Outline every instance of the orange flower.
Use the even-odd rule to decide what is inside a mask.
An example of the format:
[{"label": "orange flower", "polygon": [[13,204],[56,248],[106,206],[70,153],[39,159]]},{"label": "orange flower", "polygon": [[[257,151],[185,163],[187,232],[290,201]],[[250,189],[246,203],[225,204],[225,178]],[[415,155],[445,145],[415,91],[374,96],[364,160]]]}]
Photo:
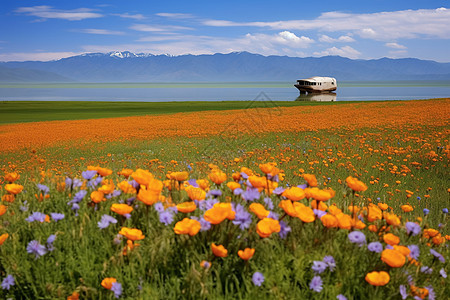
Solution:
[{"label": "orange flower", "polygon": [[350,176],[346,178],[346,182],[347,184],[353,191],[358,192],[364,191],[367,190],[367,186],[362,182],[355,178],[351,176]]},{"label": "orange flower", "polygon": [[255,214],[259,219],[263,219],[267,217],[268,216],[270,212],[267,210],[265,208],[262,204],[258,203],[253,203],[249,206],[249,210]]},{"label": "orange flower", "polygon": [[397,245],[399,244],[400,240],[400,238],[395,235],[391,233],[387,233],[389,234],[385,234],[383,237],[384,242],[392,246]]},{"label": "orange flower", "polygon": [[13,203],[15,199],[15,195],[13,194],[6,194],[2,196],[1,201],[8,202],[12,203],[12,201]]},{"label": "orange flower", "polygon": [[424,299],[428,296],[429,292],[428,289],[424,288],[420,288],[413,285],[411,285],[410,287],[413,295],[419,297],[420,299]]},{"label": "orange flower", "polygon": [[264,218],[257,223],[256,227],[256,231],[260,237],[265,238],[269,237],[272,233],[277,232],[279,232],[281,228],[278,220],[275,220],[271,218]]},{"label": "orange flower", "polygon": [[95,203],[100,203],[102,201],[107,200],[104,197],[104,193],[103,193],[100,191],[93,191],[90,196],[91,200]]},{"label": "orange flower", "polygon": [[227,188],[228,186],[233,192],[236,188],[240,188],[242,186],[238,183],[233,181],[232,182],[228,182],[227,184]]},{"label": "orange flower", "polygon": [[267,180],[265,177],[255,176],[257,175],[253,175],[248,177],[248,181],[250,182],[253,187],[258,188],[266,188],[267,186]]},{"label": "orange flower", "polygon": [[313,200],[311,203],[311,208],[316,209],[323,210],[321,211],[326,211],[328,208],[328,206],[322,201]]},{"label": "orange flower", "polygon": [[78,300],[79,298],[79,293],[75,291],[71,294],[71,295],[67,297],[67,300]]},{"label": "orange flower", "polygon": [[382,218],[382,213],[381,209],[373,204],[369,204],[368,209],[368,211],[367,218],[369,222],[373,222]]},{"label": "orange flower", "polygon": [[304,198],[305,198],[305,194],[304,190],[298,187],[292,187],[290,188],[285,190],[281,195],[293,201],[298,201]]},{"label": "orange flower", "polygon": [[379,203],[377,204],[380,209],[384,211],[385,210],[387,210],[389,206],[387,204],[383,203]]},{"label": "orange flower", "polygon": [[279,207],[281,207],[285,212],[285,213],[292,217],[297,217],[297,212],[295,209],[291,200],[282,200],[281,202],[280,200]]},{"label": "orange flower", "polygon": [[399,226],[401,223],[400,219],[396,214],[392,213],[383,212],[383,216],[386,221],[387,224],[390,225],[395,226]]},{"label": "orange flower", "polygon": [[409,256],[410,252],[410,249],[409,248],[404,246],[395,245],[393,246],[394,250],[395,250],[401,253],[405,256]]},{"label": "orange flower", "polygon": [[334,203],[333,205],[329,206],[328,210],[329,212],[330,213],[335,216],[343,212],[342,211],[342,210],[338,208]]},{"label": "orange flower", "polygon": [[225,246],[221,245],[217,245],[214,243],[212,243],[211,246],[212,251],[215,256],[220,257],[227,257],[228,255],[228,250],[223,247]]},{"label": "orange flower", "polygon": [[197,183],[201,189],[205,190],[209,189],[209,181],[205,179],[201,179],[197,180]]},{"label": "orange flower", "polygon": [[185,171],[181,172],[173,172],[169,174],[170,178],[170,179],[178,181],[184,181],[188,179],[189,175],[189,173]]},{"label": "orange flower", "polygon": [[310,174],[303,174],[303,178],[306,180],[309,187],[316,187],[318,185],[317,180],[315,176],[316,175]]},{"label": "orange flower", "polygon": [[122,181],[117,185],[122,191],[123,192],[129,194],[134,194],[136,193],[136,189],[130,184],[126,181]]},{"label": "orange flower", "polygon": [[4,205],[0,205],[0,216],[1,216],[6,213],[7,209],[8,208]]},{"label": "orange flower", "polygon": [[218,185],[225,181],[227,178],[226,174],[223,172],[219,170],[216,170],[211,173],[210,173],[208,177],[212,181],[216,184]]},{"label": "orange flower", "polygon": [[398,268],[403,266],[405,263],[405,256],[400,252],[396,250],[392,249],[386,249],[382,251],[381,256],[381,260],[387,264],[392,267]]},{"label": "orange flower", "polygon": [[336,215],[336,217],[338,221],[338,225],[340,229],[345,229],[350,230],[352,227],[353,222],[352,221],[352,217],[349,215],[343,213],[339,213],[341,214]]},{"label": "orange flower", "polygon": [[128,178],[133,172],[133,170],[131,169],[122,169],[119,173],[118,171],[118,175],[121,175],[125,177],[126,178]]},{"label": "orange flower", "polygon": [[260,170],[264,173],[266,174],[270,174],[273,176],[277,175],[280,169],[276,168],[276,163],[272,162],[273,163],[259,164],[259,166]]},{"label": "orange flower", "polygon": [[315,218],[315,216],[313,210],[309,207],[306,206],[302,203],[298,202],[294,202],[294,207],[297,213],[297,217],[303,221],[303,222],[308,223],[314,222]]},{"label": "orange flower", "polygon": [[3,233],[5,234],[0,235],[0,246],[2,245],[9,236],[9,234],[7,233]]},{"label": "orange flower", "polygon": [[428,229],[424,229],[423,234],[424,237],[427,238],[431,238],[437,236],[439,233],[439,231],[435,229],[431,228],[426,228]]},{"label": "orange flower", "polygon": [[142,231],[138,229],[124,227],[123,226],[119,232],[119,234],[124,236],[128,239],[133,241],[140,240],[144,239],[145,237],[142,233]]},{"label": "orange flower", "polygon": [[153,178],[153,173],[152,175],[149,171],[141,169],[137,169],[136,171],[131,174],[131,175],[135,181],[141,185],[143,185],[147,186],[149,183]]},{"label": "orange flower", "polygon": [[206,196],[206,194],[205,190],[199,187],[198,187],[189,186],[185,188],[185,190],[191,200],[204,200]]},{"label": "orange flower", "polygon": [[124,215],[129,214],[133,211],[133,207],[130,206],[126,204],[120,204],[114,203],[116,204],[112,204],[110,210],[121,215]]},{"label": "orange flower", "polygon": [[176,205],[178,211],[184,213],[189,213],[195,211],[196,207],[197,208],[196,204],[192,201],[187,201],[189,202],[178,203],[180,204]]},{"label": "orange flower", "polygon": [[233,220],[234,220],[235,216],[235,212],[232,210],[231,203],[216,203],[212,208],[206,211],[204,215],[204,219],[212,224],[216,225],[219,224],[226,219]]},{"label": "orange flower", "polygon": [[100,166],[95,167],[91,166],[88,166],[87,170],[93,170],[97,171],[98,174],[103,177],[107,176],[111,174],[112,174],[112,170],[106,168],[98,167]]},{"label": "orange flower", "polygon": [[174,228],[174,232],[179,235],[182,234],[190,234],[188,235],[193,236],[195,235],[199,232],[201,228],[201,223],[193,219],[185,218],[181,221],[177,222]]},{"label": "orange flower", "polygon": [[16,184],[12,183],[10,184],[6,184],[5,186],[5,190],[9,192],[10,194],[14,194],[15,195],[19,193],[23,190],[24,187],[21,185]]},{"label": "orange flower", "polygon": [[5,181],[12,183],[14,182],[20,178],[20,175],[19,174],[15,172],[10,172],[12,173],[7,173],[5,176]]},{"label": "orange flower", "polygon": [[388,273],[384,271],[376,272],[378,271],[374,271],[369,273],[365,276],[365,280],[370,284],[374,286],[383,286],[390,282],[390,277]]},{"label": "orange flower", "polygon": [[146,205],[152,205],[156,203],[159,199],[160,194],[151,190],[149,190],[145,188],[141,188],[137,196],[137,199],[144,203]]},{"label": "orange flower", "polygon": [[308,188],[304,190],[308,197],[309,196],[308,198],[312,198],[319,201],[327,201],[335,196],[335,191],[329,188],[324,190],[321,190],[317,188]]},{"label": "orange flower", "polygon": [[402,205],[401,208],[404,212],[409,212],[413,211],[413,207],[410,205]]},{"label": "orange flower", "polygon": [[104,184],[97,190],[105,194],[110,194],[114,192],[114,188],[115,188],[114,184],[112,180],[105,180],[101,183]]},{"label": "orange flower", "polygon": [[328,228],[333,228],[338,227],[338,219],[334,216],[331,214],[327,214],[323,216],[320,219],[323,225]]},{"label": "orange flower", "polygon": [[254,255],[255,251],[255,249],[251,248],[245,248],[244,250],[240,250],[238,251],[238,255],[241,259],[245,260],[249,260]]},{"label": "orange flower", "polygon": [[115,278],[111,277],[110,278],[106,278],[102,280],[101,284],[104,288],[109,290],[110,289],[112,288],[112,284],[118,281]]}]

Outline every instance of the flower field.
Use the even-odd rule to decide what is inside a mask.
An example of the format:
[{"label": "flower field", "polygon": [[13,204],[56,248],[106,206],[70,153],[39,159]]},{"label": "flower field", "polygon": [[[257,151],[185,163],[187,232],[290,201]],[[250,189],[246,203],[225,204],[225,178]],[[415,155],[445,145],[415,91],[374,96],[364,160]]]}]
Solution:
[{"label": "flower field", "polygon": [[0,298],[5,299],[393,299],[447,299],[450,292],[448,283],[450,180],[450,112],[449,99],[424,101],[380,102],[199,112],[136,117],[26,123],[0,125],[0,197]]}]

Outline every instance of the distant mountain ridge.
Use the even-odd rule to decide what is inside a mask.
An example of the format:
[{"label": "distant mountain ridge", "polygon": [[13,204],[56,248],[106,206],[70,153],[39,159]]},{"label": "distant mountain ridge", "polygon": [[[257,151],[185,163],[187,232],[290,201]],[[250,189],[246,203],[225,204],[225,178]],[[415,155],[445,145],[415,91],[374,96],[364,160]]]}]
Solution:
[{"label": "distant mountain ridge", "polygon": [[134,53],[127,51],[115,51],[107,53],[89,53],[47,62],[32,61],[18,62],[0,62],[0,82],[59,82],[63,81],[94,82],[215,82],[224,81],[228,82],[245,81],[292,81],[313,76],[331,76],[343,81],[398,80],[450,80],[450,63],[440,63],[433,61],[412,58],[396,59],[385,58],[370,60],[355,60],[338,56],[310,57],[265,56],[246,52],[234,52],[226,54],[184,55],[175,56],[167,55],[156,55],[145,53]]}]

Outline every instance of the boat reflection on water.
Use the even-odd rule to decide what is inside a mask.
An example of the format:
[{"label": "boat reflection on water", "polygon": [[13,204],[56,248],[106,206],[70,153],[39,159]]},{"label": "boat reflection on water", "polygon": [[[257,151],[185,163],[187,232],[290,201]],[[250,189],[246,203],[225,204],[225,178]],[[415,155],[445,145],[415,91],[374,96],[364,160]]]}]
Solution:
[{"label": "boat reflection on water", "polygon": [[310,93],[308,94],[301,94],[297,97],[295,101],[321,101],[319,102],[326,101],[336,101],[336,93]]}]

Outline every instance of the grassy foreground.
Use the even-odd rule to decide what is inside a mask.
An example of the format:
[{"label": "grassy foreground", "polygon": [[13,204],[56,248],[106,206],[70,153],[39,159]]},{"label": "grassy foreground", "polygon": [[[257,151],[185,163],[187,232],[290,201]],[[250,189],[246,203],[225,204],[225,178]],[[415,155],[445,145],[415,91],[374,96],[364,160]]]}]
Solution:
[{"label": "grassy foreground", "polygon": [[[448,221],[450,164],[449,122],[446,118],[446,102],[428,102],[339,105],[329,109],[322,107],[257,111],[253,114],[220,112],[168,115],[161,118],[143,118],[128,126],[131,120],[99,122],[90,127],[74,121],[61,122],[59,129],[53,121],[42,133],[37,134],[44,124],[26,127],[36,138],[25,148],[16,148],[0,153],[0,193],[2,200],[0,207],[0,298],[29,299],[347,299],[445,299],[450,292],[448,283],[449,233]],[[69,133],[69,129],[75,132],[70,139],[55,139],[47,144],[38,143],[54,131],[58,134]],[[19,130],[8,142],[13,143],[22,138]],[[1,125],[0,130],[13,130],[10,125]]]}]

